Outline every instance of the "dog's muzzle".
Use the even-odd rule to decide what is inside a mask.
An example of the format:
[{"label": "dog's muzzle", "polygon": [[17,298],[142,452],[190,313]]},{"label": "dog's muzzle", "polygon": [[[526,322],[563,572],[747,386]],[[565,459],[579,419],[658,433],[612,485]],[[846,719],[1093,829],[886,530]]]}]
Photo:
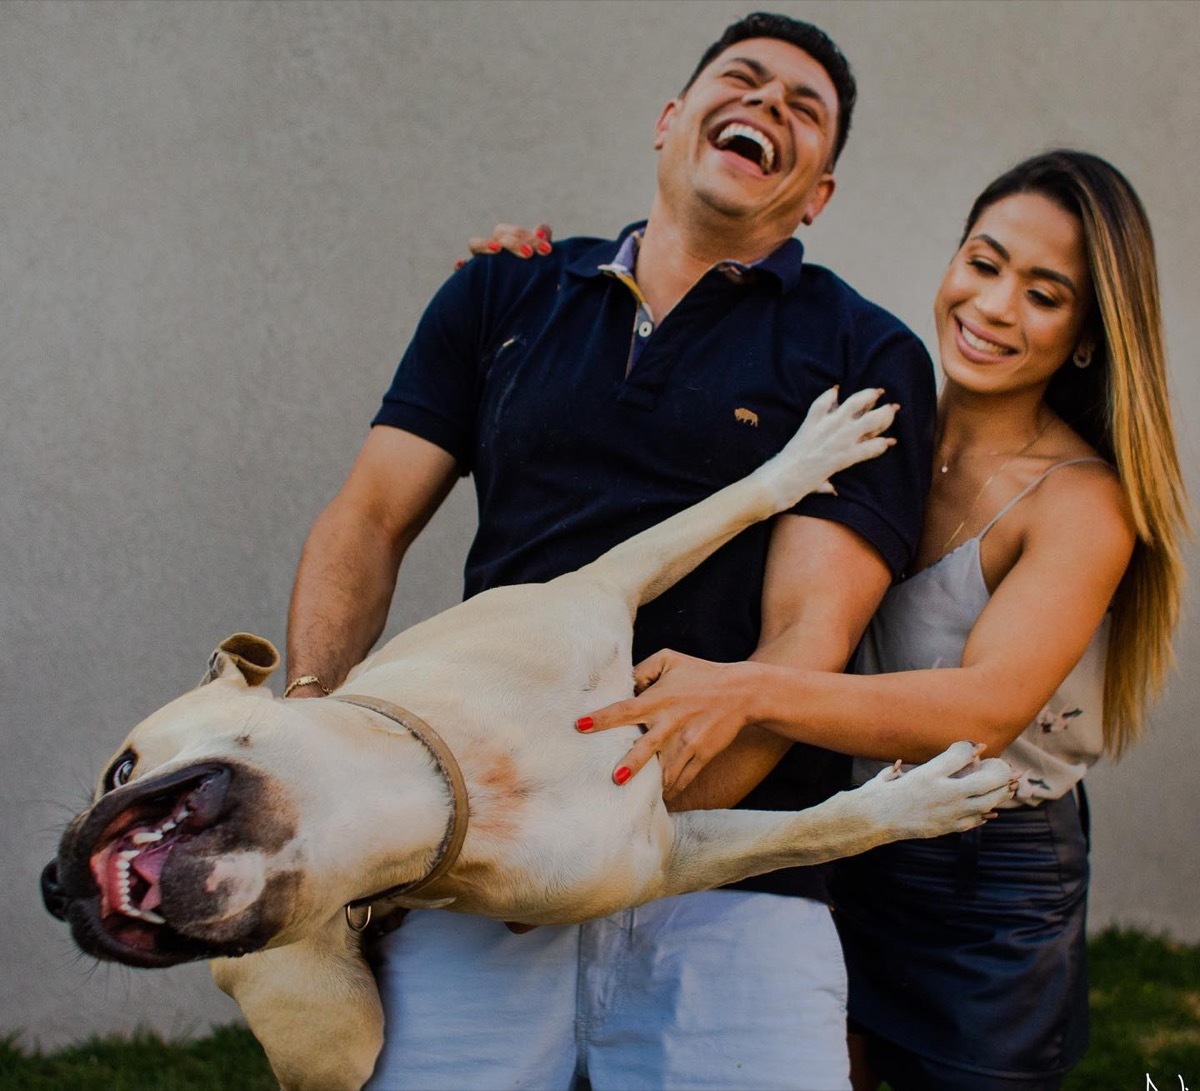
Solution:
[{"label": "dog's muzzle", "polygon": [[271,921],[264,918],[258,905],[222,920],[219,898],[208,881],[214,861],[247,843],[247,833],[263,824],[254,820],[252,802],[259,788],[254,772],[211,761],[111,791],[73,823],[63,836],[58,855],[41,873],[42,898],[48,913],[70,924],[78,946],[94,956],[142,966],[163,966],[199,958],[245,953],[270,939]]}]

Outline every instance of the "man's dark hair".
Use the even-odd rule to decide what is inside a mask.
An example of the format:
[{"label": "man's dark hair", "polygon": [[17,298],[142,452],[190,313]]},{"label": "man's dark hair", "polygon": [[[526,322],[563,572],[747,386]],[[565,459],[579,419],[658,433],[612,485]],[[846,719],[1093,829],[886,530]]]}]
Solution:
[{"label": "man's dark hair", "polygon": [[681,92],[685,94],[699,75],[718,55],[737,42],[755,38],[768,38],[782,40],[806,52],[824,68],[835,88],[838,98],[837,121],[833,160],[835,164],[845,145],[857,94],[856,83],[848,62],[836,44],[819,27],[781,15],[757,11],[730,25],[721,37],[707,49]]}]

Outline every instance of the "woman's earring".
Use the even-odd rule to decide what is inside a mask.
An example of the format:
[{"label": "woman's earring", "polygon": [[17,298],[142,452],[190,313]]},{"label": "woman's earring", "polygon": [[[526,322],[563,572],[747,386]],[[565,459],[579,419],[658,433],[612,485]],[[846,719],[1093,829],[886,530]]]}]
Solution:
[{"label": "woman's earring", "polygon": [[1073,354],[1072,359],[1074,366],[1080,369],[1085,369],[1092,364],[1093,347],[1089,345],[1079,345]]}]

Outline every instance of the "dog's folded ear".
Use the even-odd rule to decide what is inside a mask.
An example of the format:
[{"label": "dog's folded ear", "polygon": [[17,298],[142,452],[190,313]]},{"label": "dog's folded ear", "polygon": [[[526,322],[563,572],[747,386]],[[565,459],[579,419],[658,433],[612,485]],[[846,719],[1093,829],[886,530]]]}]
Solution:
[{"label": "dog's folded ear", "polygon": [[280,655],[274,645],[265,639],[248,633],[234,633],[219,644],[210,657],[207,671],[200,684],[204,685],[219,678],[240,679],[250,687],[261,685],[280,666]]}]

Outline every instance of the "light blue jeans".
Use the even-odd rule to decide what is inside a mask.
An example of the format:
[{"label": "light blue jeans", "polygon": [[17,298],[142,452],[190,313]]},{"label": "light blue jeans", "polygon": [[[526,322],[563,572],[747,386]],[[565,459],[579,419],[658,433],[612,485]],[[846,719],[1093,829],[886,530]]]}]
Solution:
[{"label": "light blue jeans", "polygon": [[567,1091],[585,1076],[596,1091],[665,1091],[669,1089],[786,1089],[790,1091],[842,1091],[849,1088],[845,1017],[846,980],[841,951],[828,907],[811,900],[751,892],[711,891],[673,897],[576,926],[544,927],[514,936],[499,922],[441,911],[414,912],[383,943],[379,981],[386,1017],[384,1046],[369,1091],[530,1091]]}]

